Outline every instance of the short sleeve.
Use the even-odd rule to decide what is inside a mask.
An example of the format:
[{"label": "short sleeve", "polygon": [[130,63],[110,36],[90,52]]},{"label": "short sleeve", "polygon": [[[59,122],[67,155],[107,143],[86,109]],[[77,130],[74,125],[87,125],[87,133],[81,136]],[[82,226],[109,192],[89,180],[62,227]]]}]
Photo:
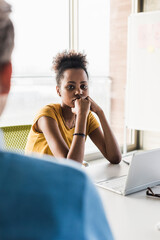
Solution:
[{"label": "short sleeve", "polygon": [[55,110],[53,106],[49,105],[47,105],[39,111],[34,120],[33,123],[32,128],[34,132],[35,130],[35,125],[37,121],[40,117],[45,116],[50,117],[56,120],[57,123],[57,115]]},{"label": "short sleeve", "polygon": [[92,112],[90,111],[88,116],[87,127],[87,135],[88,135],[93,131],[100,126],[97,120],[94,116]]}]

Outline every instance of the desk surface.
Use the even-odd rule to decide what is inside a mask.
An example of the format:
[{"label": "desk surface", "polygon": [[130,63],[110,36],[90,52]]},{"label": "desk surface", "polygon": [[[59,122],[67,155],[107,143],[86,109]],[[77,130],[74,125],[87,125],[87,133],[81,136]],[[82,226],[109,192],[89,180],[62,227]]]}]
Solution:
[{"label": "desk surface", "polygon": [[[99,192],[106,212],[107,217],[110,223],[115,240],[160,240],[160,231],[157,230],[155,226],[160,220],[160,199],[152,198],[146,196],[146,191],[143,191],[126,196],[123,196],[102,188],[98,187]],[[106,160],[102,159],[93,164],[88,167],[84,169],[92,179],[94,181],[105,179],[113,177],[117,177],[122,175],[127,174],[129,166],[126,163],[122,162],[118,165],[109,164]]]}]

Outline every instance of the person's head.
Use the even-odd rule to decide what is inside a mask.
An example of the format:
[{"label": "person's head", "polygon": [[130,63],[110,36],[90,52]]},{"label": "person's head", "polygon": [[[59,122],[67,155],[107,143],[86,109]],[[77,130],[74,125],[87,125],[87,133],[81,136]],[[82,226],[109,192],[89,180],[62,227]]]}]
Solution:
[{"label": "person's head", "polygon": [[83,98],[87,97],[89,93],[88,90],[88,80],[89,78],[87,70],[87,64],[86,55],[83,54],[78,52],[78,53],[74,51],[65,51],[61,53],[58,53],[56,56],[53,60],[53,68],[56,74],[56,77],[57,87],[56,87],[58,95],[61,97],[63,103],[69,107],[73,107],[75,99],[79,98]]},{"label": "person's head", "polygon": [[9,15],[11,11],[11,7],[8,3],[3,0],[0,0],[0,115],[5,105],[10,88],[10,83],[12,70],[11,61],[11,56],[14,44],[14,28],[12,23],[9,17]]}]

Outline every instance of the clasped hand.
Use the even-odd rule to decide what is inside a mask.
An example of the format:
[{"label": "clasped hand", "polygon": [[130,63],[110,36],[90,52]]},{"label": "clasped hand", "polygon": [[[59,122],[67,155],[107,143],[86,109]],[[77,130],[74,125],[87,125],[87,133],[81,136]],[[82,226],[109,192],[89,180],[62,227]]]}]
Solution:
[{"label": "clasped hand", "polygon": [[72,108],[72,112],[77,115],[78,114],[84,114],[88,115],[89,111],[90,110],[96,113],[102,109],[88,96],[85,98],[80,98],[75,100],[75,106],[76,107]]}]

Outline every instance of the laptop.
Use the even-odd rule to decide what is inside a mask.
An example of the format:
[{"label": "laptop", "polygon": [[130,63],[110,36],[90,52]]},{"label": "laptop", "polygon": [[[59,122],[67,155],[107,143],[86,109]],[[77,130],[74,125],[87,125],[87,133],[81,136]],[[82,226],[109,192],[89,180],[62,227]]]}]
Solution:
[{"label": "laptop", "polygon": [[110,190],[119,194],[126,195],[128,195],[145,189],[148,187],[152,187],[160,184],[160,149],[156,149],[152,150],[134,153],[130,162],[128,174],[120,177],[116,178],[109,179],[96,182],[96,185],[103,188]]}]

